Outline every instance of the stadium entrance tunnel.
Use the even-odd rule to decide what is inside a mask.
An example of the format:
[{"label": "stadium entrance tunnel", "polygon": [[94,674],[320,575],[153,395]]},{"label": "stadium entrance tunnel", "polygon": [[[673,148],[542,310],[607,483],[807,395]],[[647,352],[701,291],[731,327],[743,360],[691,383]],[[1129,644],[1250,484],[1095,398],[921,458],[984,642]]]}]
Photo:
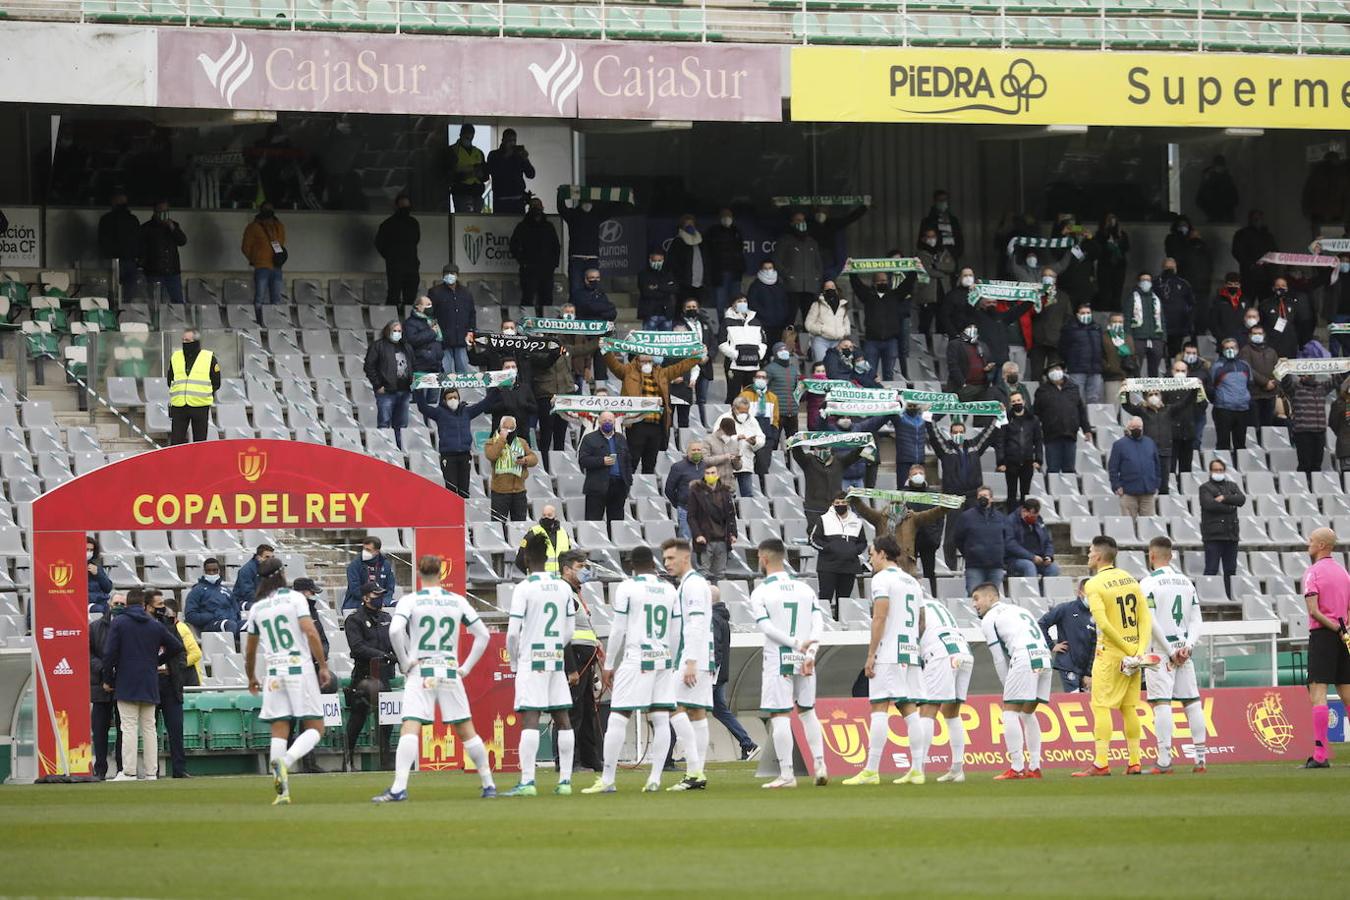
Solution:
[{"label": "stadium entrance tunnel", "polygon": [[140,454],[92,471],[43,494],[33,503],[32,580],[38,782],[91,778],[93,761],[90,730],[87,578],[84,571],[86,535],[97,531],[252,529],[413,528],[415,554],[443,556],[442,585],[451,591],[464,592],[465,527],[463,498],[403,468],[361,454],[322,445],[276,440],[223,440],[187,444]]}]

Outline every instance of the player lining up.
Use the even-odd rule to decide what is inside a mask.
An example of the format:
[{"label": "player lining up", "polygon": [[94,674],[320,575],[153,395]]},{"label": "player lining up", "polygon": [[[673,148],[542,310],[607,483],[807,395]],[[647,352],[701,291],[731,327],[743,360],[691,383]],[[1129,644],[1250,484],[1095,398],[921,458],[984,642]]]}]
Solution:
[{"label": "player lining up", "polygon": [[706,579],[693,568],[691,546],[687,540],[672,538],[661,544],[663,562],[667,573],[676,578],[681,628],[676,675],[675,691],[678,708],[670,722],[685,750],[687,776],[667,790],[672,791],[701,790],[708,786],[704,770],[709,739],[708,712],[713,706],[713,687],[716,676],[716,660],[711,630],[711,589]]},{"label": "player lining up", "polygon": [[[320,686],[330,684],[331,677],[320,640],[311,618],[307,600],[303,595],[287,588],[284,566],[280,558],[272,557],[259,565],[260,580],[245,625],[248,635],[245,651],[249,692],[256,696],[261,690],[263,697],[259,720],[271,722],[270,763],[276,794],[273,805],[290,804],[288,770],[317,745],[324,732]],[[263,647],[266,661],[266,681],[260,683],[254,672],[260,643]],[[292,719],[301,719],[304,730],[288,751],[286,745]]]},{"label": "player lining up", "polygon": [[1049,701],[1053,669],[1043,635],[1035,618],[1026,609],[1001,602],[998,587],[991,583],[983,583],[973,590],[972,599],[998,675],[1004,687],[1001,717],[1009,768],[993,780],[1041,779],[1041,727],[1035,712],[1038,705]]},{"label": "player lining up", "polygon": [[[399,598],[390,625],[390,640],[405,678],[402,696],[402,725],[396,751],[395,777],[390,788],[372,799],[377,803],[406,801],[410,773],[419,756],[422,726],[433,723],[438,707],[441,719],[452,726],[466,753],[478,771],[484,799],[497,795],[485,745],[475,732],[463,679],[467,678],[489,645],[489,630],[465,598],[440,587],[442,558],[427,554],[418,560],[419,590]],[[473,646],[462,666],[457,663],[461,627],[474,636]]]},{"label": "player lining up", "polygon": [[[925,698],[920,709],[927,747],[931,750],[936,716],[941,713],[946,723],[951,754],[950,770],[937,778],[939,782],[962,782],[966,733],[960,710],[966,698],[973,669],[973,655],[955,619],[942,601],[929,597],[924,600],[920,615],[920,650]],[[917,758],[915,764],[922,774],[926,760]]]},{"label": "player lining up", "polygon": [[813,760],[814,784],[824,786],[828,781],[822,730],[814,711],[816,688],[815,662],[818,637],[823,633],[823,617],[815,593],[806,584],[791,577],[784,567],[785,547],[780,539],[769,538],[758,545],[758,569],[765,576],[750,595],[750,611],[765,638],[762,657],[761,709],[770,714],[772,738],[779,767],[779,776],[761,787],[771,789],[797,787],[793,767],[793,744],[790,718],[793,707],[797,709]]},{"label": "player lining up", "polygon": [[558,782],[554,794],[570,795],[574,748],[574,736],[569,715],[572,699],[565,671],[564,654],[574,632],[575,618],[571,587],[555,572],[547,571],[549,548],[546,536],[537,532],[529,535],[523,543],[526,564],[531,574],[514,588],[507,641],[512,670],[515,674],[515,709],[523,717],[518,752],[521,772],[519,783],[505,797],[536,797],[535,775],[540,738],[538,726],[541,712],[548,712],[557,726],[558,756]]},{"label": "player lining up", "polygon": [[1207,727],[1192,653],[1201,636],[1202,614],[1197,591],[1192,582],[1172,567],[1173,545],[1169,538],[1161,536],[1151,539],[1148,548],[1150,574],[1140,582],[1152,615],[1151,650],[1167,660],[1155,670],[1149,671],[1145,679],[1146,696],[1154,711],[1154,726],[1157,744],[1157,764],[1150,769],[1150,774],[1170,774],[1174,720],[1171,703],[1175,701],[1182,703],[1192,739],[1195,773],[1206,772],[1206,747]]}]

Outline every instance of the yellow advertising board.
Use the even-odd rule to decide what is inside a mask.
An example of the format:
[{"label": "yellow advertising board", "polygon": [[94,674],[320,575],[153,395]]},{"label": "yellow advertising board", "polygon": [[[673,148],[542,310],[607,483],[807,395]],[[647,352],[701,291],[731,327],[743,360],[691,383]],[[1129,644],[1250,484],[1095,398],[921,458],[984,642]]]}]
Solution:
[{"label": "yellow advertising board", "polygon": [[1341,57],[1242,54],[904,48],[796,47],[791,56],[791,118],[796,121],[859,122],[942,122],[984,124],[1238,127],[1336,130],[1350,128],[1350,59]]}]

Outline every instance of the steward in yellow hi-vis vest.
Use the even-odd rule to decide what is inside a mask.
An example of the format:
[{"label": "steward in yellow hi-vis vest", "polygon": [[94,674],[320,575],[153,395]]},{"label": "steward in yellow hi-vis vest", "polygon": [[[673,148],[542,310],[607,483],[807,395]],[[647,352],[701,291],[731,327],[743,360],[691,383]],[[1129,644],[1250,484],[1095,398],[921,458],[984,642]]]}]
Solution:
[{"label": "steward in yellow hi-vis vest", "polygon": [[182,347],[171,355],[167,375],[169,386],[169,413],[171,428],[171,445],[187,443],[190,426],[193,442],[207,439],[210,409],[214,402],[214,394],[221,386],[221,369],[213,353],[202,349],[198,332],[189,328],[184,332]]}]

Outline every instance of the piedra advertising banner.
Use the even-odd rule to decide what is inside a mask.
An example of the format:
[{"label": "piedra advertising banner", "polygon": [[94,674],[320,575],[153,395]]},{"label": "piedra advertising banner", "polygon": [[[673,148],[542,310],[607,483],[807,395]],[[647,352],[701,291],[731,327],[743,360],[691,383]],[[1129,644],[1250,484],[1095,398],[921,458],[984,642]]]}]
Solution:
[{"label": "piedra advertising banner", "polygon": [[[1238,688],[1201,691],[1207,727],[1207,765],[1219,765],[1229,762],[1295,762],[1310,753],[1310,706],[1305,689],[1298,687]],[[1089,694],[1053,694],[1050,703],[1037,709],[1041,725],[1043,766],[1050,768],[1083,768],[1094,755],[1093,721]],[[868,754],[870,703],[864,698],[819,698],[815,708],[824,735],[828,772],[833,776],[854,774],[863,767]],[[965,767],[972,770],[995,771],[1008,768],[1003,739],[1001,696],[970,696],[960,711],[967,733]],[[902,715],[891,707],[887,749],[882,755],[881,774],[905,772],[909,766],[909,744]],[[926,769],[931,772],[945,770],[952,761],[947,723],[939,715]],[[1173,703],[1175,758],[1185,764],[1193,755],[1193,742],[1181,704]],[[1153,708],[1141,700],[1137,710],[1143,726],[1143,758],[1145,766],[1156,761]],[[1125,760],[1126,748],[1117,713],[1110,752],[1112,766]],[[811,757],[799,719],[793,718],[794,735],[804,758]]]}]

